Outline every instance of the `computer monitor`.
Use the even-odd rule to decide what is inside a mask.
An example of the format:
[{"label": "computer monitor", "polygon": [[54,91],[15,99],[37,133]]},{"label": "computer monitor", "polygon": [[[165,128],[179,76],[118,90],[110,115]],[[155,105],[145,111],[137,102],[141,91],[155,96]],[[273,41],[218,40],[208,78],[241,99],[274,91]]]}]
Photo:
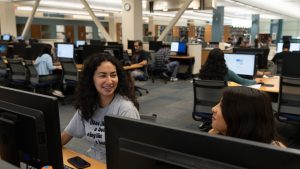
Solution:
[{"label": "computer monitor", "polygon": [[9,34],[3,34],[2,36],[2,40],[7,41],[11,41],[12,40],[12,36]]},{"label": "computer monitor", "polygon": [[171,50],[169,51],[173,52],[177,52],[177,55],[186,55],[187,49],[186,43],[182,42],[171,42]]},{"label": "computer monitor", "polygon": [[65,44],[59,43],[61,44],[57,44],[57,57],[60,58],[73,58],[74,56],[74,45],[72,44]]},{"label": "computer monitor", "polygon": [[149,41],[149,50],[155,51],[156,53],[161,47],[162,49],[162,43],[163,45],[162,41]]},{"label": "computer monitor", "polygon": [[99,45],[104,46],[106,42],[104,41],[91,39],[90,41],[90,45]]},{"label": "computer monitor", "polygon": [[128,40],[127,43],[127,47],[129,50],[130,48],[133,54],[135,47],[134,49],[134,44],[135,40]]},{"label": "computer monitor", "polygon": [[233,53],[250,54],[255,54],[256,56],[257,64],[257,68],[260,69],[267,69],[268,65],[268,56],[270,49],[268,48],[233,48]]},{"label": "computer monitor", "polygon": [[111,42],[107,42],[108,47],[110,45],[119,45],[121,43],[117,42],[109,41]]},{"label": "computer monitor", "polygon": [[108,169],[118,169],[122,168],[135,169],[199,169],[207,168],[214,169],[249,169],[255,168],[290,169],[298,168],[300,165],[300,150],[285,148],[279,148],[272,145],[246,140],[230,137],[218,135],[213,136],[203,132],[197,132],[180,129],[148,121],[136,120],[118,116],[105,116],[106,161]]},{"label": "computer monitor", "polygon": [[87,59],[88,57],[95,53],[99,53],[104,52],[105,47],[100,45],[84,45],[83,48],[83,60]]},{"label": "computer monitor", "polygon": [[9,46],[5,43],[0,43],[0,56],[6,56],[7,52],[7,47]]},{"label": "computer monitor", "polygon": [[171,42],[171,47],[170,51],[173,52],[178,52],[179,42]]},{"label": "computer monitor", "polygon": [[[300,43],[290,43],[290,46],[289,51],[300,51]],[[277,53],[282,52],[283,48],[283,44],[284,43],[280,42],[278,43],[277,44],[277,50],[276,51]]]},{"label": "computer monitor", "polygon": [[76,48],[80,48],[78,47],[83,46],[86,44],[86,41],[82,40],[77,40],[76,43]]},{"label": "computer monitor", "polygon": [[118,60],[123,61],[124,57],[123,59],[123,45],[121,44],[117,44],[119,45],[111,45],[105,46],[105,51],[111,51],[114,57],[116,57]]},{"label": "computer monitor", "polygon": [[0,149],[1,159],[18,166],[26,164],[35,168],[40,168],[45,165],[50,165],[54,168],[63,168],[62,151],[60,133],[60,127],[58,103],[57,98],[24,91],[0,86]]},{"label": "computer monitor", "polygon": [[284,56],[283,61],[281,73],[282,77],[283,76],[291,77],[300,78],[300,69],[299,65],[300,59],[300,51],[295,51],[289,54]]},{"label": "computer monitor", "polygon": [[256,69],[256,63],[255,58],[257,57],[253,54],[240,54],[234,53],[236,54],[224,54],[225,61],[228,68],[237,74],[243,77],[252,79],[255,75]]},{"label": "computer monitor", "polygon": [[31,60],[35,60],[36,58],[42,54],[42,50],[43,50],[45,46],[49,45],[50,44],[40,43],[32,43],[31,46],[30,52]]}]

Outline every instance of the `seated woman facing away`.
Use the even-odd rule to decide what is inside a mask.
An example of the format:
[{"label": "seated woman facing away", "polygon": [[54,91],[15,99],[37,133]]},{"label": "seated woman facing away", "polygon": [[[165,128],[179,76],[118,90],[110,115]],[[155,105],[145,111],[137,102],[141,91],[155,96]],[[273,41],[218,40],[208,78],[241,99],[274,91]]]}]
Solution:
[{"label": "seated woman facing away", "polygon": [[251,85],[256,84],[256,80],[251,80],[245,79],[239,76],[229,69],[228,68],[225,62],[223,50],[216,48],[212,50],[211,50],[205,63],[202,67],[200,71],[199,77],[200,79],[209,80],[219,80],[232,81],[238,83],[242,85]]},{"label": "seated woman facing away", "polygon": [[212,109],[213,114],[212,119],[212,128],[209,132],[210,135],[219,134],[238,138],[261,142],[274,145],[280,147],[287,147],[282,143],[281,143],[275,127],[275,123],[272,108],[271,102],[269,96],[265,93],[255,89],[241,86],[237,87],[229,87],[224,89],[222,98],[220,102],[215,106]]}]

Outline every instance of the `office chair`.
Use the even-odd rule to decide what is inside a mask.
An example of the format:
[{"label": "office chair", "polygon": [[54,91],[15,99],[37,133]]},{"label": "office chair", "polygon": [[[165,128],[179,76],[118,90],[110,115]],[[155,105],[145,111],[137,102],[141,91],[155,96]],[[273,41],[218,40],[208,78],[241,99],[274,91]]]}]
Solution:
[{"label": "office chair", "polygon": [[151,53],[151,63],[150,74],[152,81],[153,84],[155,80],[155,77],[159,77],[159,78],[163,79],[164,83],[166,84],[169,79],[169,76],[167,74],[168,70],[164,60],[164,56],[163,54],[155,53]]},{"label": "office chair", "polygon": [[276,117],[279,121],[289,123],[296,124],[300,124],[300,77],[296,78],[295,77],[291,77],[281,76],[280,79],[280,90],[278,100],[278,106],[277,111],[275,114]]},{"label": "office chair", "polygon": [[[69,87],[75,88],[76,85],[79,80],[79,76],[80,74],[73,59],[60,58],[60,62],[62,66],[62,82],[60,82],[66,86],[62,86],[64,95],[67,92],[64,89],[64,87],[67,89]],[[72,98],[74,97],[70,97],[70,100],[74,99]],[[65,98],[63,102],[66,101],[66,98]]]},{"label": "office chair", "polygon": [[220,100],[222,91],[223,88],[227,86],[227,81],[209,80],[193,79],[194,100],[193,111],[192,116],[195,121],[200,121],[199,129],[202,130],[207,130],[210,128],[211,122],[212,112],[211,110],[213,106],[217,105]]},{"label": "office chair", "polygon": [[7,65],[4,61],[3,59],[5,59],[1,57],[0,60],[0,82],[1,82],[0,84],[6,86],[8,82],[9,72],[10,70]]},{"label": "office chair", "polygon": [[[48,89],[54,85],[60,82],[59,81],[58,79],[50,78],[48,79],[50,80],[41,80],[41,79],[36,69],[31,60],[24,60],[25,64],[28,69],[29,73],[29,83],[30,81],[29,87],[33,89],[33,92],[36,92],[36,89]],[[46,90],[47,92],[49,91],[47,90]]]},{"label": "office chair", "polygon": [[22,87],[25,87],[27,85],[28,81],[28,71],[24,64],[22,59],[9,59],[7,60],[11,71],[10,78],[9,76],[9,81],[10,85]]},{"label": "office chair", "polygon": [[[136,80],[145,81],[149,79],[149,75],[148,70],[150,65],[148,64],[150,64],[149,59],[150,59],[149,56],[149,52],[146,52],[147,56],[148,54],[147,58],[148,58],[147,60],[147,64],[143,67],[143,71],[144,73],[143,77],[137,77]],[[144,92],[148,94],[149,93],[148,89],[135,85],[134,88],[135,88],[135,92],[139,94],[139,96],[142,96],[142,91],[146,91]]]}]

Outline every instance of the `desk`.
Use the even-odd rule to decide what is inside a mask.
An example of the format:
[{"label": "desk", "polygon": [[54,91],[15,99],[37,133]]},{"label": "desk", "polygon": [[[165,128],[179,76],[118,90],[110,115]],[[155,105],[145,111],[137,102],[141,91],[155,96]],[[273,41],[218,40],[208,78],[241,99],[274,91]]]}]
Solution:
[{"label": "desk", "polygon": [[134,69],[142,68],[143,66],[139,64],[132,64],[128,66],[123,66],[124,71],[125,70],[129,70]]},{"label": "desk", "polygon": [[193,56],[171,56],[169,57],[171,61],[177,61],[181,64],[180,65],[178,72],[178,76],[180,79],[180,74],[184,76],[182,76],[183,79],[187,79],[191,77],[192,77],[192,72],[193,74],[192,70],[194,62],[194,58],[196,57]]},{"label": "desk", "polygon": [[79,156],[90,163],[92,165],[86,169],[106,169],[106,164],[103,163],[97,160],[91,158],[87,156],[73,151],[67,148],[63,147],[62,149],[63,153],[63,160],[64,164],[74,168],[76,167],[72,166],[69,162],[68,164],[67,158],[68,159],[75,156]]},{"label": "desk", "polygon": [[[269,93],[273,93],[277,94],[279,93],[279,89],[280,77],[278,76],[272,76],[274,77],[266,78],[257,78],[257,79],[262,81],[262,82],[266,84],[271,84],[275,86],[271,87],[265,86],[262,85],[259,89],[259,90],[264,91]],[[234,82],[228,82],[228,86],[240,86],[240,85]]]}]

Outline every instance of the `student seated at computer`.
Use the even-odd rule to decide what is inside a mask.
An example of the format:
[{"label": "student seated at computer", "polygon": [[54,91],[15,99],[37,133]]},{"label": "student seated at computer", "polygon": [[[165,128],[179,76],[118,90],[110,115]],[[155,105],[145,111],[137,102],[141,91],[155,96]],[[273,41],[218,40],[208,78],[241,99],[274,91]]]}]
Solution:
[{"label": "student seated at computer", "polygon": [[[54,72],[51,72],[55,69],[62,69],[62,67],[60,66],[55,66],[53,65],[52,56],[52,46],[50,45],[46,45],[42,50],[42,54],[37,57],[35,61],[33,61],[33,63],[39,75],[39,79],[41,82],[46,81],[59,81],[60,76],[52,73]],[[51,92],[55,95],[59,96],[63,96],[62,92],[58,90],[53,91],[55,92]]]},{"label": "student seated at computer", "polygon": [[290,47],[290,43],[289,41],[285,41],[283,44],[282,51],[278,53],[276,53],[272,60],[273,62],[276,66],[277,70],[277,74],[281,74],[281,71],[283,60],[284,57],[291,54],[290,50],[289,52]]},{"label": "student seated at computer", "polygon": [[171,74],[170,81],[172,81],[174,82],[178,80],[177,76],[178,70],[180,65],[178,61],[170,61],[169,56],[170,58],[170,46],[164,44],[161,49],[158,50],[155,56],[156,57],[163,57],[161,58],[154,58],[157,60],[163,60],[163,63],[164,61],[166,67],[167,67],[168,72],[172,73]]},{"label": "student seated at computer", "polygon": [[132,71],[131,72],[131,76],[135,79],[142,80],[146,80],[148,79],[148,75],[146,75],[145,70],[148,63],[148,61],[147,61],[149,56],[148,56],[147,52],[143,50],[143,45],[142,41],[138,40],[134,42],[134,52],[131,58],[131,64],[138,64],[143,66],[142,68],[136,69]]},{"label": "student seated at computer", "polygon": [[109,115],[114,115],[123,116],[136,119],[140,118],[139,113],[137,109],[138,105],[135,95],[133,84],[129,75],[126,76],[119,61],[115,58],[106,53],[99,53],[88,58],[88,60],[84,63],[84,67],[81,78],[76,89],[76,96],[75,107],[77,110],[74,116],[62,133],[61,136],[62,145],[67,144],[73,137],[78,138],[85,137],[91,144],[91,146],[87,153],[89,156],[98,160],[105,161],[106,156],[105,143],[104,116]]},{"label": "student seated at computer", "polygon": [[212,129],[208,133],[213,135],[217,134],[250,140],[274,145],[280,147],[287,147],[279,140],[281,140],[276,130],[274,118],[271,101],[268,94],[261,91],[255,89],[242,86],[237,87],[228,87],[224,89],[222,97],[219,103],[211,109],[213,113],[212,120]]},{"label": "student seated at computer", "polygon": [[232,81],[238,83],[242,85],[251,85],[256,84],[256,81],[254,80],[245,79],[239,76],[227,67],[225,62],[223,50],[216,48],[212,50],[211,50],[209,54],[206,62],[202,67],[200,71],[199,78],[206,80],[217,80]]}]

